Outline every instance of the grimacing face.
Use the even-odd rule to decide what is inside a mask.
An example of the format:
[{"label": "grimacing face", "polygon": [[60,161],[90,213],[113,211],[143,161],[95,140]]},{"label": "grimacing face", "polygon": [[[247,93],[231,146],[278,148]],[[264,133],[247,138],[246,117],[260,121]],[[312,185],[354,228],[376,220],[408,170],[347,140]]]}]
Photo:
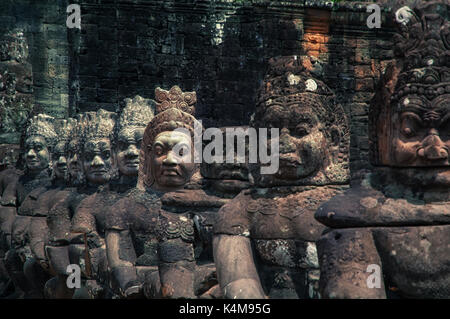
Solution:
[{"label": "grimacing face", "polygon": [[111,175],[111,149],[110,140],[106,138],[101,138],[99,139],[94,139],[87,141],[84,147],[83,158],[83,167],[86,177],[88,181],[94,184],[104,184],[110,181]]},{"label": "grimacing face", "polygon": [[38,172],[48,167],[50,159],[50,154],[48,149],[47,144],[44,138],[40,136],[30,136],[25,142],[25,160],[27,169],[32,172]]},{"label": "grimacing face", "polygon": [[[320,123],[315,113],[311,107],[307,106],[292,105],[288,110],[279,106],[275,105],[267,110],[264,116],[264,120],[268,128],[275,127],[280,129],[279,144],[279,150],[280,154],[279,163],[279,170],[272,178],[282,180],[298,180],[311,175],[321,169],[326,159],[327,140],[320,128]],[[267,144],[270,146],[270,139]]]},{"label": "grimacing face", "polygon": [[151,159],[150,166],[151,172],[154,179],[154,183],[153,188],[161,190],[171,190],[179,188],[183,186],[189,181],[195,170],[196,166],[193,160],[194,158],[191,137],[185,133],[176,131],[167,131],[157,135],[151,149],[150,155]]},{"label": "grimacing face", "polygon": [[126,176],[137,176],[139,169],[139,153],[144,132],[145,128],[139,127],[127,127],[119,132],[117,140],[117,144],[115,152],[115,160],[120,173]]},{"label": "grimacing face", "polygon": [[413,167],[446,166],[450,166],[450,106],[448,102],[450,99],[450,95],[437,97],[431,102],[416,96],[411,96],[403,98],[400,102],[400,111],[394,114],[394,135],[392,144],[394,159],[393,166]]},{"label": "grimacing face", "polygon": [[67,171],[67,162],[64,150],[65,144],[65,142],[59,142],[55,147],[52,157],[53,164],[52,167],[55,175],[57,179],[64,179],[66,175]]}]

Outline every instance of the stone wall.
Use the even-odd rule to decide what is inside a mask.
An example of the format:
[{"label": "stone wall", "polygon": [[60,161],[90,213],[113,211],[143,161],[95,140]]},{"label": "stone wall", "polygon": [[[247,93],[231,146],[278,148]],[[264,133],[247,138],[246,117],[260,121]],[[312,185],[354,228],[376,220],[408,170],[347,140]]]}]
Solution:
[{"label": "stone wall", "polygon": [[1,0],[0,5],[0,35],[14,28],[22,28],[28,41],[30,60],[33,67],[34,91],[35,102],[39,108],[35,111],[42,111],[57,117],[66,117],[68,113],[68,81],[69,73],[68,67],[69,63],[66,21],[66,8],[69,0]]},{"label": "stone wall", "polygon": [[[21,114],[23,110],[5,110],[9,108],[14,108],[18,106],[1,104],[2,109],[0,114],[19,114],[26,117],[42,112],[61,118],[68,116],[68,105],[69,63],[67,33],[67,29],[65,25],[67,0],[1,0],[0,5],[0,36],[12,30],[22,29],[28,46],[29,60],[32,66],[33,80],[33,92],[34,104],[31,111],[26,114]],[[12,122],[8,119],[1,119],[0,132],[0,166],[4,167],[6,163],[17,160],[20,140],[21,135],[25,129],[26,120],[18,119]],[[13,123],[16,133],[11,133],[11,127]]]},{"label": "stone wall", "polygon": [[[146,98],[153,98],[157,85],[167,89],[176,83],[184,90],[196,90],[198,98],[197,115],[206,126],[246,125],[254,109],[256,91],[263,79],[268,58],[280,55],[315,55],[322,63],[322,74],[325,82],[334,90],[349,116],[351,123],[351,167],[353,172],[368,166],[367,111],[377,81],[386,64],[391,58],[390,44],[393,28],[383,11],[382,29],[369,29],[366,24],[368,2],[343,1],[334,3],[329,1],[201,0],[71,0],[82,7],[81,30],[65,28],[67,1],[29,1],[14,1],[34,8],[36,2],[43,8],[28,19],[20,18],[31,25],[31,38],[36,101],[48,113],[61,117],[102,107],[108,110],[119,110],[122,99],[138,94]],[[10,24],[18,24],[19,17],[8,15]]]}]

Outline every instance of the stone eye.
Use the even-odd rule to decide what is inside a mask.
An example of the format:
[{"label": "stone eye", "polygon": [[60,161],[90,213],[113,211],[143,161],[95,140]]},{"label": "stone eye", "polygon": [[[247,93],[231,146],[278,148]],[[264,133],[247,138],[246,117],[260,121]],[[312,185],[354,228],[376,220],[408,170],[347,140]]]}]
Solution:
[{"label": "stone eye", "polygon": [[110,151],[103,151],[102,156],[104,157],[102,158],[108,159],[110,156]]},{"label": "stone eye", "polygon": [[123,142],[119,142],[119,149],[122,150],[122,151],[127,149],[128,145],[127,143]]},{"label": "stone eye", "polygon": [[157,145],[156,147],[155,145],[154,152],[156,156],[161,156],[163,153],[163,148],[161,146]]},{"label": "stone eye", "polygon": [[187,153],[188,155],[188,147],[186,145],[182,145],[184,146],[180,147],[179,152],[179,156],[181,156],[181,157],[186,155]]},{"label": "stone eye", "polygon": [[309,134],[310,134],[310,127],[306,124],[300,124],[298,125],[297,125],[294,131],[295,132],[295,136],[299,137],[303,137]]},{"label": "stone eye", "polygon": [[410,129],[412,128],[407,127],[403,129],[403,132],[405,136],[409,137],[413,137],[415,134],[414,130]]},{"label": "stone eye", "polygon": [[141,148],[142,140],[143,139],[141,139],[137,141],[135,145],[138,150]]}]

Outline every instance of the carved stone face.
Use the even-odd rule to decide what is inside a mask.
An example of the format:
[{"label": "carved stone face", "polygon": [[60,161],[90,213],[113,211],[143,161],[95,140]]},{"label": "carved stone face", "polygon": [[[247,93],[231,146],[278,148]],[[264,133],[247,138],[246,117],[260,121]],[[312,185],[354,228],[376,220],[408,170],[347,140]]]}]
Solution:
[{"label": "carved stone face", "polygon": [[[293,105],[288,108],[275,105],[267,109],[264,115],[263,122],[269,128],[280,128],[279,145],[279,149],[280,155],[278,172],[270,177],[265,178],[272,178],[272,183],[279,184],[284,184],[289,181],[294,182],[316,174],[329,163],[329,155],[327,148],[330,146],[325,135],[321,130],[322,126],[313,108],[307,105]],[[270,146],[270,139],[267,144]]]},{"label": "carved stone face", "polygon": [[55,175],[57,179],[63,179],[66,177],[67,169],[67,162],[64,150],[65,144],[65,142],[60,142],[56,144],[52,157],[52,168]]},{"label": "carved stone face", "polygon": [[179,188],[185,185],[190,179],[196,168],[194,161],[192,142],[190,136],[184,133],[175,131],[167,131],[157,135],[153,144],[150,155],[152,159],[150,163],[152,175],[154,179],[154,184],[152,187],[158,190],[170,190]]},{"label": "carved stone face", "polygon": [[[211,181],[214,188],[219,191],[233,193],[238,193],[243,189],[249,187],[248,152],[248,137],[245,138],[245,149],[246,163],[238,163],[237,160],[238,141],[235,137],[234,144],[234,163],[226,163],[225,158],[227,150],[226,147],[226,131],[227,127],[220,128],[222,132],[223,146],[223,162],[221,163],[214,161],[211,164],[204,160],[201,165],[201,172],[203,176]],[[228,127],[228,129],[245,129],[248,127]],[[215,153],[211,154],[215,156]]]},{"label": "carved stone face", "polygon": [[450,166],[450,95],[439,96],[430,102],[423,98],[418,97],[414,95],[410,95],[401,99],[399,106],[400,110],[394,114],[393,123],[393,139],[392,143],[393,157],[393,166],[412,167]]},{"label": "carved stone face", "polygon": [[117,140],[117,147],[115,152],[116,162],[119,171],[122,175],[129,176],[137,176],[139,169],[139,153],[145,128],[137,127],[127,127],[119,132]]},{"label": "carved stone face", "polygon": [[48,167],[50,159],[50,154],[48,149],[47,144],[44,138],[40,136],[31,136],[26,140],[25,145],[25,160],[27,169],[32,172],[38,172]]},{"label": "carved stone face", "polygon": [[104,184],[110,181],[111,175],[111,147],[109,139],[105,138],[96,139],[88,140],[84,146],[83,161],[83,167],[86,177],[88,181],[94,184]]}]

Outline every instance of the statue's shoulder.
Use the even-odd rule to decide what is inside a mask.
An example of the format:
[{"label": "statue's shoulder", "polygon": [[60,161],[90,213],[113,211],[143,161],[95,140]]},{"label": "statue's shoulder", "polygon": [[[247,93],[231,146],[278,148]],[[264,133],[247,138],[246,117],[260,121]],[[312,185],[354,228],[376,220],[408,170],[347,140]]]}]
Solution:
[{"label": "statue's shoulder", "polygon": [[243,190],[235,197],[220,208],[214,228],[214,232],[217,234],[240,235],[247,236],[249,235],[250,221],[251,216],[250,211],[256,200],[252,195],[252,191],[248,190]]},{"label": "statue's shoulder", "polygon": [[330,227],[337,228],[358,227],[370,225],[378,215],[376,212],[385,199],[384,195],[379,191],[367,185],[361,185],[361,184],[347,190],[344,192],[335,196],[320,206],[317,210],[314,217],[320,222]]}]

